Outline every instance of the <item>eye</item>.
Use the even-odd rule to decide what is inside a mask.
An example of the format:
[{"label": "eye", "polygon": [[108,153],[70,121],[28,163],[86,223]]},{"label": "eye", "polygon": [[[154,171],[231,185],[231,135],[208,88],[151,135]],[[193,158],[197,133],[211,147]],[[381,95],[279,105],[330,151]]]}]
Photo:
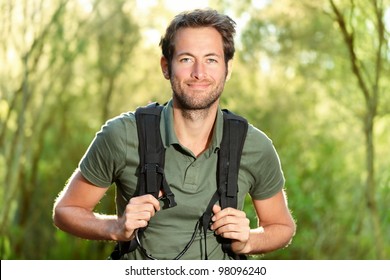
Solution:
[{"label": "eye", "polygon": [[208,58],[207,61],[208,64],[213,64],[218,63],[218,60],[213,58]]},{"label": "eye", "polygon": [[179,60],[181,63],[188,63],[192,62],[192,59],[189,57],[184,57]]}]

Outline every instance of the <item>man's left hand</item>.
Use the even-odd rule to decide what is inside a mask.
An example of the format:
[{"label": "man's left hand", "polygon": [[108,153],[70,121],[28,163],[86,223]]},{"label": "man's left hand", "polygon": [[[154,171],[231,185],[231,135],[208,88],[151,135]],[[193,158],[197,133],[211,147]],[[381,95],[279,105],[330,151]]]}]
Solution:
[{"label": "man's left hand", "polygon": [[232,239],[232,250],[236,253],[244,253],[249,250],[248,246],[248,242],[250,233],[250,220],[246,217],[246,213],[240,210],[229,207],[222,210],[219,205],[214,205],[212,210],[213,210],[214,215],[212,218],[212,224],[210,228],[215,231],[216,234],[224,238]]}]

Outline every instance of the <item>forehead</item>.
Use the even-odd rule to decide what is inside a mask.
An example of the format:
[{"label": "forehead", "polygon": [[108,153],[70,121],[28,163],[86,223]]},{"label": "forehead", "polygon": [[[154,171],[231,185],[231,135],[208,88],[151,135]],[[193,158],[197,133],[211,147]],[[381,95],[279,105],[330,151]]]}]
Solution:
[{"label": "forehead", "polygon": [[175,55],[179,55],[184,52],[186,53],[190,53],[194,52],[194,54],[203,53],[214,53],[219,55],[223,55],[223,42],[221,34],[213,27],[205,27],[195,28],[187,27],[185,28],[181,28],[178,30],[174,39],[174,44],[175,48],[174,53]]}]

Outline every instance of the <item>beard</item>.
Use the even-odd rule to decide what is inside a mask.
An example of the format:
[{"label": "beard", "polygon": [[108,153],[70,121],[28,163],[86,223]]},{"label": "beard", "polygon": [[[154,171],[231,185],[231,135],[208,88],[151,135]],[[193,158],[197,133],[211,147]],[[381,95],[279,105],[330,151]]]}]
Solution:
[{"label": "beard", "polygon": [[[209,80],[197,81],[193,81],[191,80],[181,83],[173,77],[171,80],[171,87],[173,91],[173,95],[174,99],[177,103],[178,107],[187,112],[194,111],[200,111],[209,109],[210,107],[218,101],[223,91],[224,87],[225,80],[223,80],[218,83],[212,83],[214,82]],[[204,90],[198,89],[192,89],[186,85],[188,83],[207,83],[211,86]]]}]

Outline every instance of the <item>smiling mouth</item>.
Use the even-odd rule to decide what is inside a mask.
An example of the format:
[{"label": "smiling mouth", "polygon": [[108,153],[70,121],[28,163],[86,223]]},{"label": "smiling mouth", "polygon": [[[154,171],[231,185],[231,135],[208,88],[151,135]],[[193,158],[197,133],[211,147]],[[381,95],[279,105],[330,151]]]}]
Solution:
[{"label": "smiling mouth", "polygon": [[209,86],[209,84],[187,84],[191,87],[205,87]]},{"label": "smiling mouth", "polygon": [[187,85],[188,87],[198,89],[198,88],[201,89],[206,88],[210,86],[210,83],[187,83]]}]

